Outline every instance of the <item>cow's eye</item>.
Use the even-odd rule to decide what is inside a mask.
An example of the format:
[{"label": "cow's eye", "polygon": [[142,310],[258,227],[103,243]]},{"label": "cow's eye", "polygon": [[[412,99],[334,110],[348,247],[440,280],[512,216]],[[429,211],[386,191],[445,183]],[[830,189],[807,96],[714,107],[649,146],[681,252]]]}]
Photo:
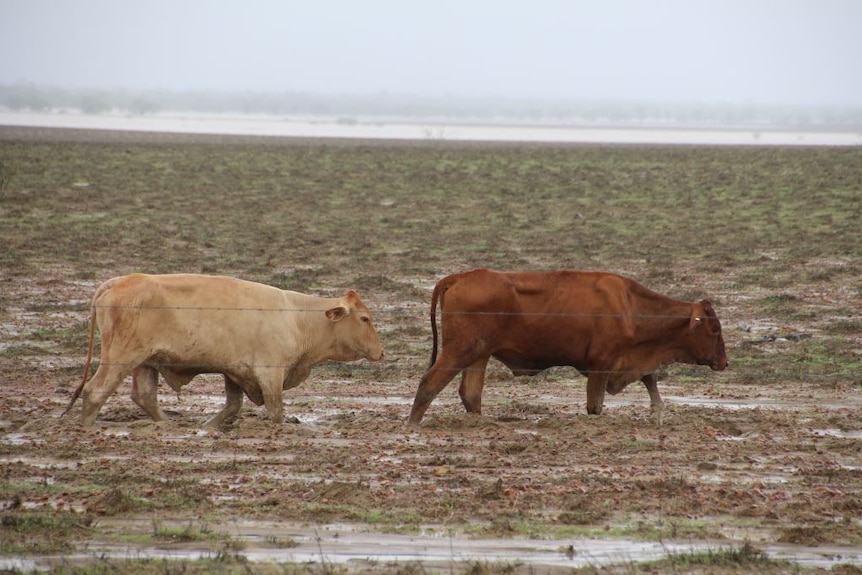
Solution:
[{"label": "cow's eye", "polygon": [[365,323],[370,323],[370,318],[369,318],[365,316],[361,316],[361,321]]}]

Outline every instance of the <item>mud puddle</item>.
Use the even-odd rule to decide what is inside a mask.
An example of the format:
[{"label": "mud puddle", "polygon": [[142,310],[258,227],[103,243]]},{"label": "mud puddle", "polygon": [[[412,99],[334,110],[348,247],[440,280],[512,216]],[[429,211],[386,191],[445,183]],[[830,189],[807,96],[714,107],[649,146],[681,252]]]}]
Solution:
[{"label": "mud puddle", "polygon": [[[231,538],[238,549],[235,553],[253,562],[279,563],[338,564],[418,563],[430,567],[451,566],[472,561],[526,565],[545,568],[556,567],[575,568],[594,565],[626,564],[657,560],[671,555],[721,550],[740,544],[725,542],[661,542],[624,539],[569,539],[543,540],[520,538],[494,538],[470,539],[462,534],[452,533],[444,526],[427,526],[418,534],[384,534],[364,531],[348,524],[313,526],[281,522],[241,520],[216,526],[208,525],[207,529]],[[152,559],[193,560],[213,557],[220,553],[200,543],[126,546],[92,540],[87,552],[69,555],[22,558],[12,557],[0,560],[0,569],[34,570],[47,568],[59,562],[89,561],[96,557],[104,559]],[[810,547],[786,544],[768,544],[758,546],[771,557],[801,564],[827,568],[840,563],[862,565],[862,548],[827,546]],[[144,536],[153,531],[153,519],[105,519],[100,522],[107,532]]]}]

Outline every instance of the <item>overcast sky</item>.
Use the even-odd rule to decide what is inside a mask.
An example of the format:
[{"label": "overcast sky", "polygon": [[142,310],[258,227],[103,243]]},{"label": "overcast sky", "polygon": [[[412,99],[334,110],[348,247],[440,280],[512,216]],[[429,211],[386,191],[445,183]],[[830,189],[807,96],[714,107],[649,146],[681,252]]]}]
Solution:
[{"label": "overcast sky", "polygon": [[676,101],[680,102],[840,105],[862,106],[862,0],[436,0],[432,2],[385,0],[0,0],[0,83],[30,82],[65,87],[243,91],[287,91],[365,94],[439,95]]}]

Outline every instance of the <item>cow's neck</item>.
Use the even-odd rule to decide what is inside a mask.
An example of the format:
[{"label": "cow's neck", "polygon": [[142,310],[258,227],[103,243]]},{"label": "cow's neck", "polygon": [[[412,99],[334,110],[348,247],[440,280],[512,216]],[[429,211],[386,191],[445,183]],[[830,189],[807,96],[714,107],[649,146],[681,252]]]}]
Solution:
[{"label": "cow's neck", "polygon": [[650,373],[664,366],[674,363],[694,363],[693,359],[674,338],[663,342],[659,341],[643,342],[632,347],[625,355],[617,369],[625,370],[630,367],[636,367],[641,373]]},{"label": "cow's neck", "polygon": [[652,357],[661,365],[673,362],[692,363],[693,361],[688,352],[685,340],[691,319],[694,304],[667,298],[660,300],[646,300],[636,313],[641,317],[635,321],[635,345],[644,350],[644,354]]},{"label": "cow's neck", "polygon": [[300,310],[295,316],[295,321],[297,330],[296,337],[300,344],[302,363],[309,367],[327,360],[341,360],[344,355],[337,347],[333,336],[332,321],[326,317],[325,311],[339,305],[341,301],[337,298],[322,298],[294,292],[289,292],[290,303],[291,309]]}]

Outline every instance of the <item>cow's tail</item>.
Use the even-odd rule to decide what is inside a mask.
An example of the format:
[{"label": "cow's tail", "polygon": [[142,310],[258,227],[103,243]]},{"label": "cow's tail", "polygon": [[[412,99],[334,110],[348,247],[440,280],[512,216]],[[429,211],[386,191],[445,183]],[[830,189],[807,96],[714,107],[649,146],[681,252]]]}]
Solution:
[{"label": "cow's tail", "polygon": [[83,373],[82,381],[74,392],[69,404],[64,412],[59,416],[62,418],[70,411],[81,394],[84,386],[88,379],[92,359],[94,344],[96,317],[96,300],[99,294],[102,290],[98,290],[91,303],[90,318],[88,351]]},{"label": "cow's tail", "polygon": [[437,356],[438,342],[438,333],[436,319],[436,311],[439,300],[442,314],[443,309],[443,296],[445,292],[454,282],[449,278],[444,278],[435,285],[432,295],[430,313],[430,317],[432,332],[432,348],[431,359],[429,364],[429,368],[435,364]]}]

